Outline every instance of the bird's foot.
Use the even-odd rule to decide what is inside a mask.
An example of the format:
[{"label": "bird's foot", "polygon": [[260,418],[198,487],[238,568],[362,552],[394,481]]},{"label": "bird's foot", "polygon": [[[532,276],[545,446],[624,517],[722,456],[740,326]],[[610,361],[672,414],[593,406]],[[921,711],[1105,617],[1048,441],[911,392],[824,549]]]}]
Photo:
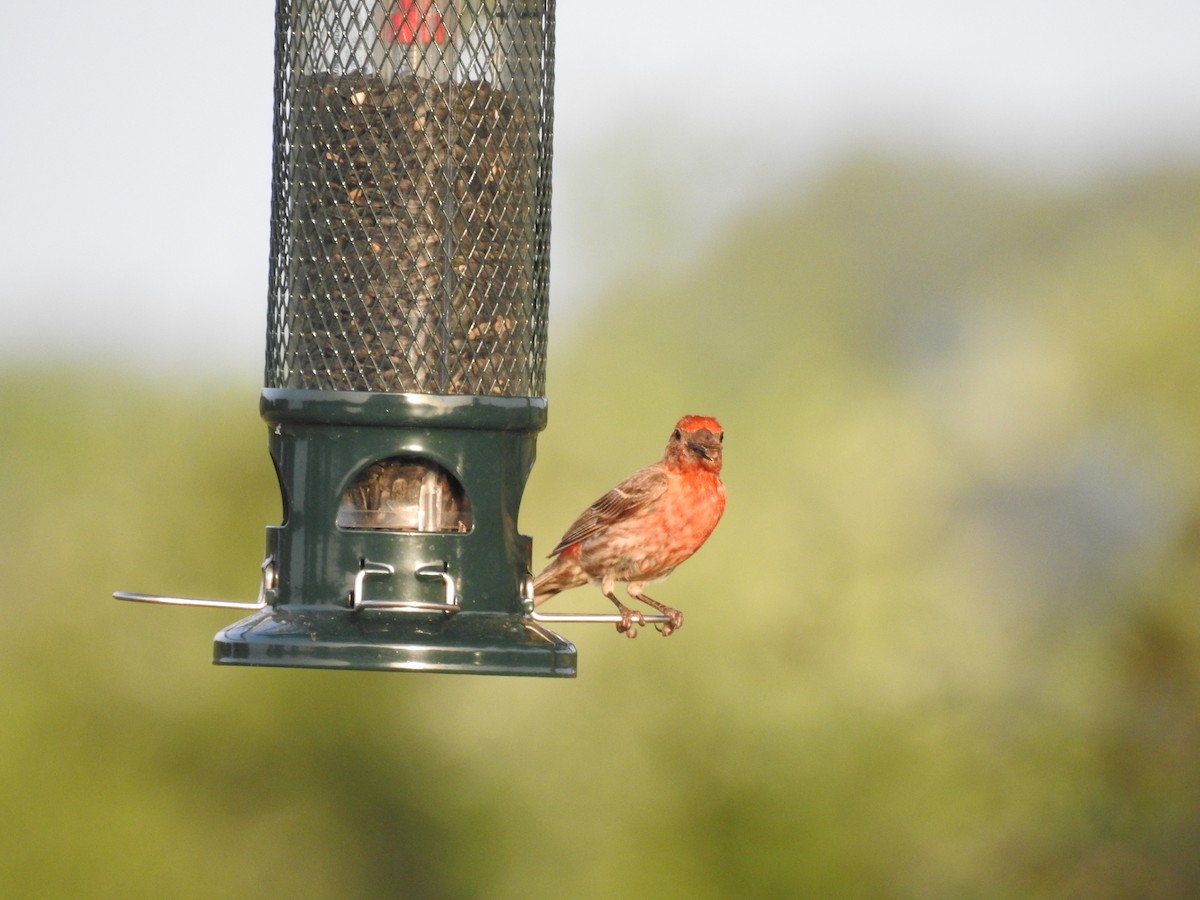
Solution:
[{"label": "bird's foot", "polygon": [[639,612],[622,605],[619,610],[621,619],[616,625],[616,630],[620,633],[625,634],[628,638],[632,639],[637,637],[637,626],[645,626],[645,619],[642,613]]},{"label": "bird's foot", "polygon": [[655,626],[664,637],[668,636],[678,629],[682,627],[683,621],[683,615],[681,611],[665,606],[661,608],[661,612],[668,617],[668,621]]}]

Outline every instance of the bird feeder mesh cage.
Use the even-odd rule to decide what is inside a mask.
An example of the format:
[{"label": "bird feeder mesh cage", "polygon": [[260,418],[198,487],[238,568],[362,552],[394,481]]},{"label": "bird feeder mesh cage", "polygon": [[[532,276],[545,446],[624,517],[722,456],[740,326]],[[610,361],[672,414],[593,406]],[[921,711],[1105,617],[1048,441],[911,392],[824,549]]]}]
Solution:
[{"label": "bird feeder mesh cage", "polygon": [[279,0],[277,14],[272,227],[265,387],[285,389],[530,397],[544,393],[550,211],[553,0]]}]

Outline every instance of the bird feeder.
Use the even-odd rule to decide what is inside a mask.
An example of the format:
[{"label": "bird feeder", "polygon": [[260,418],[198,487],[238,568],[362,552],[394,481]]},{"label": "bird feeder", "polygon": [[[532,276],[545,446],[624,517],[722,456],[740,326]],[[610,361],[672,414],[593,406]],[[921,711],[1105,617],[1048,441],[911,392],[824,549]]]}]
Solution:
[{"label": "bird feeder", "polygon": [[251,615],[217,633],[213,655],[218,664],[574,676],[576,649],[529,614],[531,540],[517,532],[518,508],[546,417],[545,380],[549,253],[554,0],[277,0],[272,218],[265,380],[260,404],[283,497],[283,523],[269,528],[257,603],[247,604],[123,593],[122,599],[249,608]]}]

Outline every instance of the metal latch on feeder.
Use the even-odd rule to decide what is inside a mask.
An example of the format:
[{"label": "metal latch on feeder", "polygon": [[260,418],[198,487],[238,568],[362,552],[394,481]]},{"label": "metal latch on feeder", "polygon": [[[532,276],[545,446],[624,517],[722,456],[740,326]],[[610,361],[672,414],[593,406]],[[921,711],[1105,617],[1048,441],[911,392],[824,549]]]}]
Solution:
[{"label": "metal latch on feeder", "polygon": [[360,558],[359,570],[354,578],[349,597],[350,608],[354,610],[369,609],[379,609],[421,612],[439,612],[450,614],[460,611],[454,579],[446,562],[435,563],[418,567],[413,574],[422,579],[440,579],[444,584],[445,598],[443,602],[395,599],[366,599],[365,594],[365,581],[368,576],[379,575],[393,576],[396,568],[389,564],[368,561]]}]

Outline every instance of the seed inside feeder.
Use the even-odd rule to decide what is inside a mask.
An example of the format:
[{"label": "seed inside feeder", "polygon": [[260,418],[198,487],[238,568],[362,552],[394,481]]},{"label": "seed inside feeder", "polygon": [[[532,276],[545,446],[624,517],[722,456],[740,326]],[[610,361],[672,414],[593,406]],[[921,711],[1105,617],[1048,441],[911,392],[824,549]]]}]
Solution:
[{"label": "seed inside feeder", "polygon": [[302,76],[293,107],[294,187],[290,268],[289,357],[295,361],[285,385],[293,388],[525,396],[533,389],[524,363],[530,351],[535,209],[536,123],[515,97],[482,81],[438,82],[411,75],[390,83],[372,74]]},{"label": "seed inside feeder", "polygon": [[374,463],[358,476],[342,496],[335,523],[345,529],[431,532],[465,532],[471,529],[471,512],[463,489],[449,473],[439,467],[414,458],[396,457]]}]

